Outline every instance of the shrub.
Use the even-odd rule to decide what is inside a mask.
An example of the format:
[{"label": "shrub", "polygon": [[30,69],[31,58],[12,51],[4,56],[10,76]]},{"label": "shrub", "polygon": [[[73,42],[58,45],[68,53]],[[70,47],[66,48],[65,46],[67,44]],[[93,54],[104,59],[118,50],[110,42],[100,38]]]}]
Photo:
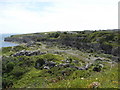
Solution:
[{"label": "shrub", "polygon": [[56,32],[52,32],[54,33],[49,33],[49,37],[54,38],[58,38],[60,35],[60,33]]},{"label": "shrub", "polygon": [[13,75],[17,78],[21,76],[30,70],[28,69],[30,68],[17,66],[15,67],[14,68],[11,73]]},{"label": "shrub", "polygon": [[35,64],[35,68],[39,68],[44,65],[42,64],[45,64],[45,61],[42,59],[38,59]]},{"label": "shrub", "polygon": [[21,50],[25,49],[25,46],[20,45],[18,46],[14,46],[13,51],[18,52],[16,51],[21,51]]},{"label": "shrub", "polygon": [[93,70],[93,71],[100,72],[101,71],[101,67],[98,65],[94,67]]},{"label": "shrub", "polygon": [[10,51],[12,47],[3,47],[2,49],[2,53],[6,53],[10,52]]},{"label": "shrub", "polygon": [[14,67],[14,63],[12,62],[11,62],[7,64],[6,67],[6,72],[11,72],[12,71]]},{"label": "shrub", "polygon": [[79,78],[85,78],[90,76],[90,75],[89,71],[77,70],[72,74],[71,78],[72,76],[72,79]]},{"label": "shrub", "polygon": [[19,61],[18,65],[21,66],[29,66],[27,67],[32,66],[34,65],[34,57],[24,56],[18,56],[17,59],[18,57]]},{"label": "shrub", "polygon": [[3,89],[7,88],[12,87],[13,83],[13,81],[7,78],[3,78],[2,81],[2,87]]}]

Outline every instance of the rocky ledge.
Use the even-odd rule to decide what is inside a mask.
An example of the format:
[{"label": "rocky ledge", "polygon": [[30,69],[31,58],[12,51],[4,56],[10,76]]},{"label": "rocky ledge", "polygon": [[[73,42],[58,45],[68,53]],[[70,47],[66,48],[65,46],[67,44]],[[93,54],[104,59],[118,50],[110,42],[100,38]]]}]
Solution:
[{"label": "rocky ledge", "polygon": [[29,51],[31,50],[24,50],[17,52],[11,56],[16,56],[14,57],[19,56],[26,56],[39,55],[46,54],[46,52],[42,52],[39,50]]}]

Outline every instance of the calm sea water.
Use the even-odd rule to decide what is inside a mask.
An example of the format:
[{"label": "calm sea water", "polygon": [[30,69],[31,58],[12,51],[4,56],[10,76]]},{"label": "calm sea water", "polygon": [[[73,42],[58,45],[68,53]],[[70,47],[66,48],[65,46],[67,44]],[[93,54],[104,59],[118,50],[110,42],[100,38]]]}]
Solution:
[{"label": "calm sea water", "polygon": [[4,39],[6,37],[8,37],[12,35],[16,35],[14,34],[0,34],[0,47],[6,47],[13,46],[17,46],[18,44],[13,43],[9,42],[5,42]]}]

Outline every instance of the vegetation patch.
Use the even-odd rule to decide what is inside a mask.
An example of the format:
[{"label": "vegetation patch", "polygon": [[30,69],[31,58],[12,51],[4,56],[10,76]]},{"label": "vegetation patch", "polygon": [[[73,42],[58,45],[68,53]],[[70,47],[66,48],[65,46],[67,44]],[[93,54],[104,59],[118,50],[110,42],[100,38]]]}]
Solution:
[{"label": "vegetation patch", "polygon": [[2,63],[0,62],[2,65],[2,79],[2,85],[3,89],[12,88],[90,88],[94,89],[105,88],[117,88],[118,90],[118,67],[120,59],[119,54],[119,50],[120,46],[118,42],[120,36],[118,32],[114,30],[108,31],[104,30],[98,31],[91,31],[87,31],[59,32],[53,32],[35,33],[19,35],[14,35],[5,39],[7,41],[22,43],[20,45],[12,47],[3,47],[2,50]]}]

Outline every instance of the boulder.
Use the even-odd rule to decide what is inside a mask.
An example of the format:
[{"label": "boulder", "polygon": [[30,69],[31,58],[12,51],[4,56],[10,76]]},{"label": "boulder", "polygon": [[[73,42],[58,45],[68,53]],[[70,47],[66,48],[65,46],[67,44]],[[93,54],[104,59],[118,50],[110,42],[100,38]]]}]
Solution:
[{"label": "boulder", "polygon": [[96,61],[102,61],[102,59],[98,58],[96,59],[94,60]]},{"label": "boulder", "polygon": [[76,65],[75,69],[80,70],[85,70],[85,68],[83,67],[77,67]]},{"label": "boulder", "polygon": [[87,70],[88,70],[88,68],[93,64],[91,63],[87,63],[84,68]]},{"label": "boulder", "polygon": [[66,60],[60,60],[64,63],[66,63]]},{"label": "boulder", "polygon": [[46,69],[50,69],[50,67],[49,66],[45,66],[42,68]]},{"label": "boulder", "polygon": [[24,50],[20,51],[12,55],[13,56],[24,56],[22,55],[26,56],[39,55],[46,54],[46,52],[42,52],[39,50],[30,51],[28,50]]},{"label": "boulder", "polygon": [[56,62],[50,61],[46,61],[45,64],[46,66],[53,67],[56,65]]},{"label": "boulder", "polygon": [[84,66],[80,67],[75,66],[74,68],[78,70],[88,70],[88,69],[92,64],[93,63],[88,63]]},{"label": "boulder", "polygon": [[54,66],[58,67],[62,67],[67,68],[67,67],[71,67],[74,66],[69,63],[62,63]]},{"label": "boulder", "polygon": [[111,59],[116,62],[120,62],[120,57],[115,57],[114,55]]},{"label": "boulder", "polygon": [[73,60],[73,63],[79,63],[79,61],[77,60]]},{"label": "boulder", "polygon": [[63,65],[66,69],[66,67],[70,67],[70,64],[68,63],[64,63]]},{"label": "boulder", "polygon": [[113,55],[118,56],[120,55],[120,47],[116,47],[112,49],[112,53]]},{"label": "boulder", "polygon": [[60,60],[65,63],[70,63],[70,61],[68,60]]}]

